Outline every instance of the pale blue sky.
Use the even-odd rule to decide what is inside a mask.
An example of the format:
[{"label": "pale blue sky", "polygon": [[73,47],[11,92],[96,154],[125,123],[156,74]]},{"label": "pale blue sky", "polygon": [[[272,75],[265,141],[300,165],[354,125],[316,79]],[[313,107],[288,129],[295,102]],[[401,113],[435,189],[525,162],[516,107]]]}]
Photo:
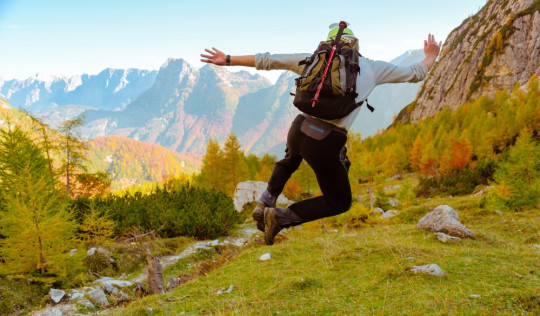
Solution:
[{"label": "pale blue sky", "polygon": [[83,73],[94,74],[107,67],[157,69],[170,57],[185,59],[194,66],[201,67],[199,55],[205,47],[214,46],[230,54],[249,54],[268,51],[277,53],[313,51],[319,40],[325,38],[329,24],[343,20],[348,21],[360,41],[360,50],[364,56],[374,59],[391,60],[409,49],[421,48],[428,32],[435,34],[437,40],[444,40],[448,33],[485,4],[485,0],[379,0],[375,1],[359,0],[352,1],[314,0],[307,1],[281,0],[256,1],[238,0],[221,1],[207,0],[190,1],[186,0],[173,1],[53,0],[0,0],[0,77],[4,79],[25,78],[36,75],[71,75]]}]

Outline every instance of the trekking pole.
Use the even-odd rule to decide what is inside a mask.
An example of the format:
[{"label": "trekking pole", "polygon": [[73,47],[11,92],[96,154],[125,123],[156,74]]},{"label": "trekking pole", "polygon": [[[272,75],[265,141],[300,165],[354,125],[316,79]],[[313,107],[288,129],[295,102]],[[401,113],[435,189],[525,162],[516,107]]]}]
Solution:
[{"label": "trekking pole", "polygon": [[316,93],[313,99],[312,100],[312,107],[313,107],[319,102],[318,98],[323,86],[329,67],[331,63],[339,42],[344,30],[347,26],[347,24],[344,20],[339,23],[339,29],[337,34],[333,42],[333,44],[332,49],[322,76],[321,81],[318,86],[317,89]]}]

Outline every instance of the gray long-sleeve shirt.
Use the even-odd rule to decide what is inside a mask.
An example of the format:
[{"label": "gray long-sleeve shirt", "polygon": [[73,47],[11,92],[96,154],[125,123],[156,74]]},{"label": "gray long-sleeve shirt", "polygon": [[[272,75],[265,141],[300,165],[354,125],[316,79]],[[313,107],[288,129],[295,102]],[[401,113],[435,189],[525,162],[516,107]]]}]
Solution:
[{"label": "gray long-sleeve shirt", "polygon": [[[427,76],[428,70],[425,65],[419,62],[406,66],[400,66],[382,61],[374,61],[360,56],[359,63],[361,70],[357,79],[356,90],[358,94],[356,102],[364,101],[377,85],[388,83],[415,82],[421,81]],[[298,62],[312,55],[308,53],[296,54],[272,54],[268,53],[255,54],[255,68],[259,70],[269,70],[282,69],[292,71],[300,75],[304,66],[299,66]],[[343,118],[335,120],[329,120],[327,121],[339,127],[349,130],[357,116],[361,108],[357,108],[347,116]]]}]

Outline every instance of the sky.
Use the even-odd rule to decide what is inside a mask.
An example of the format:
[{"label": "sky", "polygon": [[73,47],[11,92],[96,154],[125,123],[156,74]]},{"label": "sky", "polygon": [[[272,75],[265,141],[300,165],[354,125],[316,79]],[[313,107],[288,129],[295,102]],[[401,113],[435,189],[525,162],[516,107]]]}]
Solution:
[{"label": "sky", "polygon": [[[329,24],[346,20],[360,41],[360,53],[369,58],[389,61],[410,49],[421,49],[428,33],[434,34],[437,40],[442,40],[466,18],[475,14],[487,0],[376,0],[305,1],[283,0],[255,1],[251,0],[157,0],[151,1],[129,0],[0,0],[0,78],[7,80],[15,78],[20,79],[36,76],[70,76],[84,73],[95,74],[106,68],[129,68],[158,69],[169,58],[181,58],[198,68],[203,66],[199,56],[205,49],[213,46],[231,55],[245,55],[263,52],[282,53],[297,53],[312,52],[320,40],[326,39]],[[276,71],[259,72],[274,81],[280,73]],[[241,67],[230,67],[234,71]]]}]

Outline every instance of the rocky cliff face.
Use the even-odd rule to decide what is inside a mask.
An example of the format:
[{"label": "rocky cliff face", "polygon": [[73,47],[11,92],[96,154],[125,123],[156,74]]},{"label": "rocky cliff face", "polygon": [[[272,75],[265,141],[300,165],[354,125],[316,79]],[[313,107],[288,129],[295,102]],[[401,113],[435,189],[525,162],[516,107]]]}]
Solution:
[{"label": "rocky cliff face", "polygon": [[399,120],[415,122],[428,115],[432,116],[447,106],[454,110],[460,105],[471,99],[503,89],[512,89],[517,82],[524,86],[533,74],[540,74],[540,0],[490,0],[477,14],[467,19],[449,35],[442,49],[440,58],[424,82],[417,95],[417,99],[402,111],[398,117]]}]

